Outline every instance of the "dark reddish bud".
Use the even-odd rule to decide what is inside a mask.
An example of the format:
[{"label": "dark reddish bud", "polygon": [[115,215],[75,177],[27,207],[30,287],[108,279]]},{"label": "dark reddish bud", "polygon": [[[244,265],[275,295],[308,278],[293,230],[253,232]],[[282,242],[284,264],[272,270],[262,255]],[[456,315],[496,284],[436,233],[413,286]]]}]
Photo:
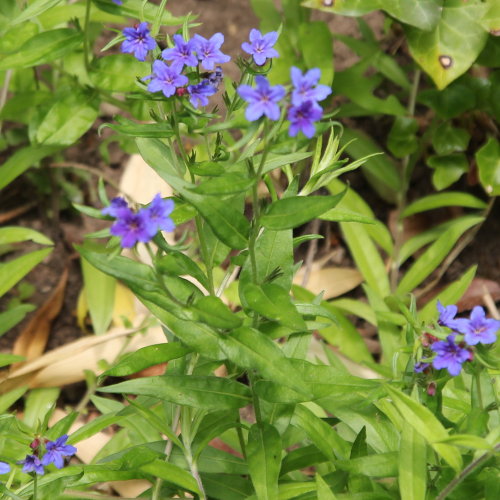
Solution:
[{"label": "dark reddish bud", "polygon": [[33,450],[37,449],[40,445],[41,443],[39,438],[35,438],[29,445],[32,450]]},{"label": "dark reddish bud", "polygon": [[435,396],[436,392],[436,386],[435,382],[432,382],[428,385],[427,390],[427,394],[430,396]]},{"label": "dark reddish bud", "polygon": [[180,87],[176,88],[176,95],[180,97],[181,97],[188,94],[188,91],[186,87]]},{"label": "dark reddish bud", "polygon": [[421,341],[423,346],[425,347],[429,347],[430,345],[438,340],[438,338],[428,333],[424,333],[424,334]]},{"label": "dark reddish bud", "polygon": [[474,358],[474,352],[471,350],[469,350],[469,356],[468,361],[471,361],[472,362]]}]

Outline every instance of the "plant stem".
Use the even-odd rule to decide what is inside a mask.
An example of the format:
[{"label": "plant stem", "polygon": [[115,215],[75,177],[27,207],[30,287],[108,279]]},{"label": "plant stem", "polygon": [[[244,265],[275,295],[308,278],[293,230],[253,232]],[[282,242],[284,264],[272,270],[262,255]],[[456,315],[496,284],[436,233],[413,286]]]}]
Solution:
[{"label": "plant stem", "polygon": [[90,14],[91,4],[91,0],[86,0],[86,6],[84,24],[84,38],[83,42],[84,50],[84,59],[85,67],[88,73],[90,66],[89,33]]},{"label": "plant stem", "polygon": [[38,477],[36,473],[34,474],[33,483],[33,500],[37,500]]},{"label": "plant stem", "polygon": [[[408,168],[410,161],[410,155],[408,154],[402,159],[400,171],[401,189],[398,197],[397,210],[398,218],[396,224],[394,240],[395,239],[390,274],[390,284],[391,292],[394,293],[397,287],[399,274],[399,256],[404,236],[404,222],[401,215],[406,205],[408,187],[409,183],[407,178],[408,176]],[[407,108],[408,115],[413,117],[415,113],[416,100],[420,79],[421,73],[420,69],[416,69],[414,74],[413,83],[410,92]]]},{"label": "plant stem", "polygon": [[465,478],[479,466],[488,459],[495,453],[500,451],[500,444],[497,444],[492,451],[490,451],[482,455],[475,460],[471,462],[468,466],[463,469],[461,473],[452,480],[441,492],[436,498],[436,500],[444,500]]}]

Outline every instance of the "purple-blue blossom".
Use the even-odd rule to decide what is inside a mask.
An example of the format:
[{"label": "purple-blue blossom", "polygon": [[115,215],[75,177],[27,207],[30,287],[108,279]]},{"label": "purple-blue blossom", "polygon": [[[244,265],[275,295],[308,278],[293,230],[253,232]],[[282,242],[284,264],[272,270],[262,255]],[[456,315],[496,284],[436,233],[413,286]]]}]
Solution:
[{"label": "purple-blue blossom", "polygon": [[123,3],[123,1],[121,0],[111,0],[117,5],[122,5]]},{"label": "purple-blue blossom", "polygon": [[240,96],[249,103],[245,115],[248,121],[255,121],[264,115],[273,120],[278,120],[280,116],[280,110],[277,103],[285,96],[286,92],[285,88],[281,85],[271,86],[266,78],[261,75],[255,77],[256,88],[246,85],[240,85],[237,90]]},{"label": "purple-blue blossom", "polygon": [[294,137],[301,131],[306,137],[311,138],[315,135],[315,128],[314,123],[322,118],[322,109],[314,101],[307,101],[297,106],[291,106],[288,111],[287,119],[290,121],[289,136]]},{"label": "purple-blue blossom", "polygon": [[187,89],[189,96],[190,103],[197,109],[198,105],[205,106],[208,104],[208,97],[216,93],[217,89],[210,84],[209,80],[205,80],[200,83],[196,85],[188,85]]},{"label": "purple-blue blossom", "polygon": [[425,371],[430,365],[429,363],[424,362],[420,361],[422,362],[417,362],[414,366],[414,371],[417,373],[421,373]]},{"label": "purple-blue blossom", "polygon": [[1,462],[0,460],[0,474],[6,474],[10,472],[11,468],[9,464],[4,462]]},{"label": "purple-blue blossom", "polygon": [[174,209],[174,202],[170,199],[162,199],[161,195],[158,193],[149,205],[138,212],[144,218],[150,238],[154,237],[159,230],[171,232],[175,229],[175,225],[171,218],[169,217]]},{"label": "purple-blue blossom", "polygon": [[456,305],[443,306],[439,300],[437,302],[437,308],[439,313],[438,324],[449,328],[454,329],[458,328],[466,320],[459,318],[460,319],[455,319],[458,310]]},{"label": "purple-blue blossom", "polygon": [[241,46],[244,51],[253,56],[253,59],[256,64],[260,66],[264,65],[267,59],[270,59],[275,57],[279,57],[279,54],[273,47],[277,41],[279,35],[276,31],[272,31],[264,35],[262,35],[260,31],[256,29],[251,29],[249,37],[250,43],[244,42]]},{"label": "purple-blue blossom", "polygon": [[128,205],[125,199],[121,197],[114,197],[111,201],[109,206],[104,208],[101,212],[103,215],[107,215],[115,218],[119,218],[121,214],[126,214],[129,209]]},{"label": "purple-blue blossom", "polygon": [[61,469],[64,465],[64,457],[69,457],[74,455],[77,451],[75,447],[71,445],[67,445],[66,442],[69,436],[65,434],[53,441],[46,442],[46,452],[43,457],[41,461],[42,465],[47,466],[52,462],[56,468]]},{"label": "purple-blue blossom", "polygon": [[479,306],[475,306],[472,311],[469,320],[462,319],[458,325],[456,325],[456,330],[464,335],[464,339],[467,344],[472,346],[479,343],[486,344],[490,344],[495,342],[497,338],[496,332],[500,329],[500,321],[490,318],[486,318],[484,309]]},{"label": "purple-blue blossom", "polygon": [[208,40],[200,35],[196,34],[192,39],[194,43],[197,56],[200,61],[203,68],[207,70],[213,70],[215,65],[228,62],[231,58],[227,55],[222,53],[220,49],[224,41],[224,37],[222,33],[216,33]]},{"label": "purple-blue blossom", "polygon": [[182,35],[176,34],[173,38],[175,46],[172,48],[168,48],[162,51],[162,57],[167,61],[172,61],[171,68],[178,72],[180,72],[184,66],[198,66],[198,60],[194,52],[195,44],[193,40],[185,41]]},{"label": "purple-blue blossom", "polygon": [[453,334],[448,336],[445,341],[434,342],[430,347],[437,354],[432,363],[433,367],[437,369],[442,369],[446,368],[451,376],[456,376],[460,373],[463,363],[469,359],[470,355],[469,351],[461,347],[454,342],[455,336]]},{"label": "purple-blue blossom", "polygon": [[177,71],[162,61],[156,60],[153,64],[153,74],[145,78],[150,78],[151,80],[147,87],[150,92],[163,92],[166,98],[174,95],[177,87],[182,87],[188,83],[188,78]]},{"label": "purple-blue blossom", "polygon": [[18,463],[23,465],[22,472],[27,473],[34,472],[39,475],[44,475],[45,471],[43,466],[39,458],[35,455],[27,455],[24,460],[19,461]]},{"label": "purple-blue blossom", "polygon": [[121,47],[121,51],[124,53],[133,53],[136,58],[140,61],[145,61],[148,51],[155,49],[157,45],[155,40],[151,37],[147,22],[142,22],[134,27],[128,27],[123,30],[123,34],[126,38]]},{"label": "purple-blue blossom", "polygon": [[310,101],[318,102],[323,100],[332,92],[330,87],[318,83],[321,75],[320,69],[316,68],[311,69],[304,74],[296,67],[291,67],[291,77],[294,88],[292,92],[292,103],[294,106],[298,106],[305,102]]},{"label": "purple-blue blossom", "polygon": [[110,228],[110,233],[114,236],[121,237],[121,246],[124,248],[130,248],[139,242],[148,242],[151,238],[150,231],[146,215],[143,213],[135,213],[129,209],[127,213],[124,212]]}]

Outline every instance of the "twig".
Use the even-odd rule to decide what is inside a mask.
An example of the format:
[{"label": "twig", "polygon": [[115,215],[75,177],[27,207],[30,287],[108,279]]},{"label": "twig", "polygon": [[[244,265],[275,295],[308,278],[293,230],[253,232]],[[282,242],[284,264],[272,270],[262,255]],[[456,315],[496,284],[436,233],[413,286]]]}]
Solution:
[{"label": "twig", "polygon": [[37,201],[33,201],[22,206],[1,214],[0,215],[0,224],[4,224],[4,223],[21,215],[27,212],[32,208],[37,205]]},{"label": "twig", "polygon": [[121,191],[120,186],[108,175],[97,168],[85,164],[74,162],[59,162],[48,165],[52,168],[72,168],[86,171],[92,174],[102,178],[110,185],[118,191]]},{"label": "twig", "polygon": [[492,297],[485,285],[483,285],[483,295],[482,297],[484,302],[487,307],[490,314],[493,318],[499,320],[500,318],[500,314]]}]

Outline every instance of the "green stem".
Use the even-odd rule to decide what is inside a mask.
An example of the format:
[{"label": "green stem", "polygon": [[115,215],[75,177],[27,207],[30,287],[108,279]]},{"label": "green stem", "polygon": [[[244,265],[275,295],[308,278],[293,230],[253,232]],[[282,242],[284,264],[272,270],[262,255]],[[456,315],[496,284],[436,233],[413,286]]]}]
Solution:
[{"label": "green stem", "polygon": [[444,500],[465,478],[478,467],[484,462],[490,458],[495,453],[500,452],[500,444],[497,444],[493,450],[486,453],[482,455],[475,460],[471,462],[468,466],[463,469],[461,473],[450,482],[441,492],[436,498],[436,500]]},{"label": "green stem", "polygon": [[[390,275],[390,282],[391,292],[395,292],[398,284],[399,270],[399,256],[404,236],[404,222],[401,216],[407,202],[407,194],[409,182],[408,168],[410,163],[410,155],[406,155],[402,160],[400,172],[401,188],[398,194],[397,209],[398,217],[395,230],[394,245]],[[413,83],[410,92],[407,108],[408,116],[413,117],[415,113],[416,101],[421,73],[420,69],[417,69],[414,74]]]},{"label": "green stem", "polygon": [[481,370],[477,370],[475,374],[474,373],[474,378],[476,383],[477,389],[477,401],[481,410],[482,409],[484,408],[481,387],[481,379],[480,381],[481,375]]},{"label": "green stem", "polygon": [[156,37],[159,31],[159,29],[162,17],[165,7],[167,3],[167,0],[162,0],[157,10],[153,24],[151,32],[152,38]]},{"label": "green stem", "polygon": [[33,500],[37,500],[38,478],[37,474],[35,472],[33,480]]},{"label": "green stem", "polygon": [[84,59],[85,67],[88,73],[90,66],[90,61],[89,38],[89,28],[90,20],[91,0],[86,0],[86,6],[84,24],[84,44],[83,42],[84,49]]}]

